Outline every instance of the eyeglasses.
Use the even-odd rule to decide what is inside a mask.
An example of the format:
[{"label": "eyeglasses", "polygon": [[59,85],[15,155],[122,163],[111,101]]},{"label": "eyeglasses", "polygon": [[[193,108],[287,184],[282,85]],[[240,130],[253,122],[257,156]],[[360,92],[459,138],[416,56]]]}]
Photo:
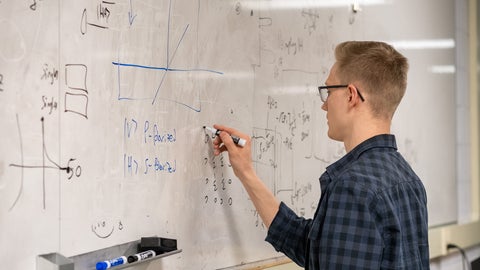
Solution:
[{"label": "eyeglasses", "polygon": [[[318,88],[322,102],[326,102],[330,93],[330,90],[328,90],[334,88],[332,89],[345,88],[349,86],[347,85],[330,85],[326,86],[319,86]],[[366,101],[365,100],[361,94],[358,88],[356,88],[358,94],[362,102]]]}]

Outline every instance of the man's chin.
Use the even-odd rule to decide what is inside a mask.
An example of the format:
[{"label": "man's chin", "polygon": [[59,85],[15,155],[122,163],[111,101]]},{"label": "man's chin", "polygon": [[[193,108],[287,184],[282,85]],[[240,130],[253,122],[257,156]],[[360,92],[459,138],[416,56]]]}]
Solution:
[{"label": "man's chin", "polygon": [[337,141],[341,141],[339,137],[338,139],[337,135],[336,137],[334,133],[333,135],[331,131],[330,133],[330,128],[327,133],[328,137],[333,140]]}]

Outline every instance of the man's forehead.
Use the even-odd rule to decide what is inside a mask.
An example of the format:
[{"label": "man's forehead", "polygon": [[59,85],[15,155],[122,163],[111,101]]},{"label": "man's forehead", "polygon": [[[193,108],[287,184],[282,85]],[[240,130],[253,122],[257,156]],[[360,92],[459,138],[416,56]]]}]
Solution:
[{"label": "man's forehead", "polygon": [[328,76],[326,80],[326,83],[331,81],[335,81],[337,78],[337,65],[335,62],[330,69],[329,75]]}]

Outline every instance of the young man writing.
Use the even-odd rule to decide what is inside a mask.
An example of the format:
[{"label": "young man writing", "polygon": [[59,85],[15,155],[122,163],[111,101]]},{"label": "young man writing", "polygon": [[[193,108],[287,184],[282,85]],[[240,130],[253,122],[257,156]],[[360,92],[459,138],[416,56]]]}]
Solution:
[{"label": "young man writing", "polygon": [[[214,155],[227,151],[234,172],[248,193],[268,230],[267,241],[305,269],[409,269],[429,269],[427,203],[425,188],[418,177],[396,149],[395,137],[390,132],[392,117],[406,90],[408,66],[408,60],[385,42],[351,41],[339,44],[335,50],[336,60],[325,83],[319,90],[328,122],[328,135],[331,139],[343,142],[347,153],[341,159],[327,167],[319,179],[322,192],[316,212],[312,219],[306,219],[298,216],[282,202],[278,201],[258,177],[253,167],[250,137],[234,129],[219,125],[213,127],[223,131],[214,141]],[[246,147],[239,147],[234,144],[229,134],[247,139]]]}]

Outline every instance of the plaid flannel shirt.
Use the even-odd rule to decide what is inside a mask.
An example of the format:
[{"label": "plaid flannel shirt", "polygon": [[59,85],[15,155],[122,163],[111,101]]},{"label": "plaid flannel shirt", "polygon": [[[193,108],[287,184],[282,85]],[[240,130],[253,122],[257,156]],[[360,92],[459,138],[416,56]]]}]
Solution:
[{"label": "plaid flannel shirt", "polygon": [[363,142],[335,163],[327,167],[326,171],[320,178],[322,193],[316,212],[313,219],[306,219],[298,216],[282,202],[280,208],[269,229],[266,240],[273,245],[276,250],[282,252],[305,269],[332,270],[349,269],[403,269],[407,270],[429,269],[428,225],[427,216],[426,194],[423,184],[408,164],[397,151],[395,137],[391,135],[378,135]]}]

